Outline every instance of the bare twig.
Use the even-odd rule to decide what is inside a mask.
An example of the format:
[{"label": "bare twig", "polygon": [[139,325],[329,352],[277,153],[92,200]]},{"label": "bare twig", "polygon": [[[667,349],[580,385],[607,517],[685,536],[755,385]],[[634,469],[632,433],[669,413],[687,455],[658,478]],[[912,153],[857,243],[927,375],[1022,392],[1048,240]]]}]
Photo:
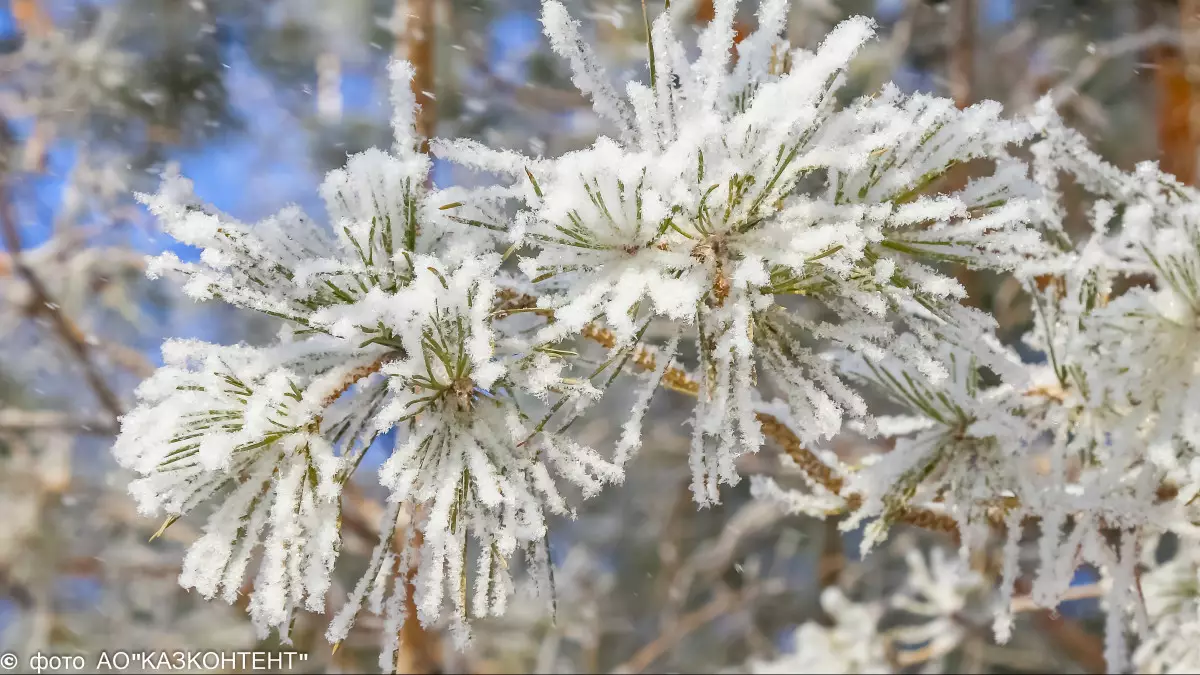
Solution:
[{"label": "bare twig", "polygon": [[[55,134],[55,126],[52,120],[36,118],[33,121],[33,128],[23,150],[23,164],[27,169],[37,172],[45,171],[47,150]],[[44,37],[51,31],[53,24],[49,16],[44,10],[38,0],[15,0],[12,5],[12,16],[24,32],[35,37]]]},{"label": "bare twig", "polygon": [[615,669],[613,673],[633,674],[642,672],[648,668],[659,658],[689,635],[733,608],[750,601],[762,593],[762,585],[755,585],[737,592],[727,590],[720,592],[706,604],[684,615],[667,631],[663,633],[637,651],[633,656]]},{"label": "bare twig", "polygon": [[690,479],[684,478],[678,486],[673,506],[663,529],[663,534],[658,546],[660,565],[659,575],[661,596],[664,601],[671,596],[673,590],[677,585],[679,575],[683,569],[682,558],[680,554],[681,542],[683,538],[683,520],[688,510],[692,505],[692,496],[690,490]]},{"label": "bare twig", "polygon": [[100,403],[116,422],[124,412],[117,396],[110,388],[92,359],[91,351],[86,338],[80,330],[63,312],[35,271],[26,264],[21,253],[22,247],[13,206],[9,196],[7,182],[0,177],[0,229],[14,269],[28,284],[36,300],[39,312],[47,315],[59,337],[67,347],[83,371],[85,379]]},{"label": "bare twig", "polygon": [[785,511],[772,501],[755,500],[742,507],[727,521],[716,539],[695,551],[687,560],[677,575],[668,593],[668,606],[677,607],[685,603],[696,580],[713,579],[727,570],[733,565],[744,541],[772,527],[786,515]]},{"label": "bare twig", "polygon": [[100,435],[109,435],[117,431],[112,419],[91,417],[53,410],[37,410],[5,409],[0,411],[0,432],[55,431],[67,431]]},{"label": "bare twig", "polygon": [[1155,26],[1146,30],[1097,45],[1090,52],[1076,67],[1071,74],[1056,85],[1048,94],[1056,107],[1061,107],[1069,103],[1079,92],[1080,88],[1098,74],[1101,69],[1110,61],[1129,54],[1140,52],[1150,48],[1179,42],[1173,31],[1161,26]]}]

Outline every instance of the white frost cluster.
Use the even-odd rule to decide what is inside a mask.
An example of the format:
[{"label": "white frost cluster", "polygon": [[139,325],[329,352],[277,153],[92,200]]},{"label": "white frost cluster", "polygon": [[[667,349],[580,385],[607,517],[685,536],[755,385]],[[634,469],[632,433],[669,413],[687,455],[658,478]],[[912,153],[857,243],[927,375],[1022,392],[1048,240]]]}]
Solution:
[{"label": "white frost cluster", "polygon": [[[824,673],[857,674],[901,672],[906,667],[921,663],[923,672],[943,672],[943,658],[959,648],[972,629],[967,622],[968,601],[987,589],[983,578],[945,549],[934,547],[927,556],[915,547],[906,553],[908,577],[889,601],[852,602],[839,587],[826,588],[819,601],[833,625],[823,625],[815,621],[806,622],[794,630],[792,650],[770,661],[750,661],[746,671],[756,674],[789,673]],[[889,628],[883,627],[891,615],[908,617],[902,624]]]},{"label": "white frost cluster", "polygon": [[314,343],[273,350],[212,345],[190,341],[172,341],[163,347],[165,365],[137,389],[143,406],[125,416],[114,452],[118,462],[142,475],[129,486],[144,513],[179,517],[217,494],[223,500],[210,516],[203,535],[188,551],[179,582],[209,598],[219,593],[229,603],[237,598],[251,558],[261,544],[263,556],[249,610],[262,635],[273,627],[285,634],[295,610],[323,611],[329,576],[337,556],[340,483],[343,462],[321,431],[320,409],[310,392],[319,390],[323,375],[340,364],[313,353]]},{"label": "white frost cluster", "polygon": [[[396,627],[405,619],[404,584],[396,580],[417,569],[420,621],[436,622],[447,597],[462,628],[468,615],[502,613],[512,586],[508,560],[521,551],[534,567],[545,568],[547,516],[572,513],[551,472],[563,476],[590,496],[621,474],[598,453],[554,432],[547,419],[528,417],[552,395],[577,415],[600,393],[585,380],[573,378],[562,353],[519,338],[523,329],[500,292],[500,256],[489,251],[490,239],[462,238],[456,218],[494,217],[502,201],[483,195],[464,205],[456,188],[438,190],[427,185],[430,159],[416,151],[408,64],[395,65],[396,145],[393,154],[372,150],[352,157],[321,186],[333,227],[320,226],[292,207],[256,225],[244,225],[196,203],[188,180],[168,174],[158,195],[142,197],[170,234],[202,250],[198,262],[185,263],[169,253],[152,262],[151,274],[182,273],[189,293],[199,299],[217,298],[287,320],[277,342],[262,348],[175,341],[164,346],[165,365],[137,390],[140,406],[125,416],[114,452],[120,462],[140,475],[130,487],[145,512],[180,517],[207,500],[215,504],[204,535],[185,558],[181,584],[234,601],[257,549],[263,549],[249,609],[261,631],[276,627],[285,636],[296,609],[322,612],[340,542],[340,492],[376,438],[395,427],[402,431],[380,473],[393,501],[373,563],[328,632],[333,643],[343,639],[364,603]],[[478,558],[473,599],[466,598],[467,565]],[[479,548],[468,554],[468,533]]]},{"label": "white frost cluster", "polygon": [[823,591],[820,599],[822,609],[833,619],[833,626],[827,627],[815,622],[808,622],[798,627],[792,636],[796,650],[772,661],[754,662],[749,665],[748,671],[757,675],[771,675],[791,673],[825,673],[870,675],[893,673],[893,669],[887,659],[887,643],[878,633],[877,625],[886,608],[878,604],[860,604],[852,602],[836,586]]},{"label": "white frost cluster", "polygon": [[[766,372],[786,391],[801,440],[817,443],[839,432],[844,415],[865,416],[866,405],[821,356],[798,340],[831,342],[878,360],[890,352],[937,378],[942,369],[930,353],[947,321],[981,322],[956,303],[966,292],[955,280],[929,265],[938,259],[1012,269],[1038,250],[1038,234],[1026,227],[1036,189],[1008,148],[1028,137],[1028,125],[1000,118],[1000,107],[990,102],[960,112],[949,99],[903,94],[893,86],[843,106],[836,99],[852,56],[873,33],[873,23],[860,17],[837,26],[815,53],[791,47],[780,38],[788,3],[766,0],[759,9],[759,29],[731,50],[735,0],[720,0],[713,20],[699,37],[699,56],[688,62],[668,9],[651,27],[651,83],[631,83],[620,98],[560,3],[545,2],[543,20],[552,46],[573,66],[575,82],[618,129],[620,141],[602,137],[593,146],[547,162],[492,152],[480,158],[474,145],[459,141],[436,146],[446,157],[509,176],[522,189],[524,209],[505,231],[513,242],[533,249],[520,265],[539,288],[539,306],[553,309],[555,320],[537,336],[548,341],[568,338],[601,317],[622,346],[634,343],[650,321],[666,321],[696,337],[700,350],[701,389],[694,422],[692,461],[698,503],[719,502],[718,484],[738,482],[733,459],[758,449],[763,440],[753,412],[756,369]],[[954,163],[983,158],[992,161],[993,173],[942,195],[922,193]],[[838,320],[809,320],[786,310],[785,297],[805,296],[821,302]],[[893,313],[920,325],[916,340],[897,341]]]},{"label": "white frost cluster", "polygon": [[[993,531],[1004,532],[995,631],[1007,640],[1014,585],[1031,572],[1033,602],[1051,608],[1065,598],[1078,565],[1093,564],[1104,573],[1108,663],[1117,670],[1129,663],[1128,629],[1161,645],[1163,628],[1200,619],[1147,608],[1138,589],[1139,555],[1164,532],[1186,529],[1185,505],[1200,489],[1200,195],[1147,163],[1127,174],[1106,163],[1044,103],[1030,116],[1009,119],[990,101],[962,110],[945,98],[904,94],[894,85],[847,102],[840,98],[852,58],[873,33],[872,21],[856,17],[837,26],[814,52],[783,41],[787,0],[762,0],[755,32],[733,45],[734,0],[716,0],[715,17],[690,46],[669,9],[648,26],[649,80],[617,88],[561,3],[543,3],[545,34],[611,131],[580,150],[549,159],[490,149],[474,141],[430,139],[433,154],[497,178],[484,188],[435,187],[414,126],[411,65],[393,65],[394,149],[357,154],[323,183],[328,225],[290,208],[256,225],[242,224],[199,203],[185,179],[169,174],[159,194],[143,198],[168,233],[201,251],[196,263],[160,256],[150,272],[180,274],[195,299],[216,298],[284,320],[279,340],[262,347],[167,343],[164,367],[137,391],[142,404],[125,418],[115,453],[138,477],[131,488],[145,511],[179,517],[208,500],[214,504],[205,535],[188,554],[181,581],[209,596],[236,597],[257,546],[263,551],[250,609],[261,629],[286,628],[297,609],[321,610],[339,545],[340,490],[381,433],[399,432],[380,473],[391,501],[371,563],[326,635],[340,642],[363,606],[385,616],[385,667],[407,615],[406,579],[415,574],[417,618],[429,625],[450,605],[462,637],[470,617],[502,613],[514,583],[508,561],[521,556],[536,574],[549,574],[548,517],[573,513],[562,487],[572,483],[586,498],[619,481],[642,443],[642,422],[659,387],[695,394],[690,461],[696,503],[717,504],[721,485],[739,482],[738,459],[785,429],[807,488],[799,493],[759,477],[753,493],[812,516],[851,511],[844,528],[867,524],[864,550],[883,542],[892,524],[913,521],[960,534],[963,554],[987,548]],[[968,291],[951,273],[958,266],[1013,275],[1033,297],[1034,321],[1022,340],[1045,360],[1034,364],[997,339],[992,316],[964,304]],[[624,373],[640,373],[631,409],[610,455],[575,442],[569,428]],[[871,645],[867,615],[830,593],[827,611],[849,613],[836,629],[808,627],[801,641],[847,647],[856,661],[803,665],[869,672],[884,662]],[[895,440],[890,449],[850,468],[821,446],[845,430]],[[1081,187],[1092,226],[1082,239],[1068,230],[1065,185]],[[921,611],[949,616],[959,598],[925,582]],[[938,618],[921,635],[953,642],[953,626]],[[885,394],[891,402],[868,411],[866,391]],[[598,364],[585,351],[589,339],[609,350]]]},{"label": "white frost cluster", "polygon": [[1151,628],[1150,637],[1140,644],[1132,658],[1138,672],[1160,675],[1200,671],[1200,559],[1196,556],[1200,549],[1200,531],[1194,525],[1176,528],[1180,548],[1174,557],[1160,565],[1154,559],[1155,547],[1149,547],[1143,556],[1151,569],[1141,577],[1141,583]]}]

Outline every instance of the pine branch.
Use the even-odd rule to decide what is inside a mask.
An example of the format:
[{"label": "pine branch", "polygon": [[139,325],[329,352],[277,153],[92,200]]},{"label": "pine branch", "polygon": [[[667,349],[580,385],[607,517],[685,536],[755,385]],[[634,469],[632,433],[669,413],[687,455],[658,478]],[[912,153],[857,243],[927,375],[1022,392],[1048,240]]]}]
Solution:
[{"label": "pine branch", "polygon": [[[834,494],[845,499],[846,512],[853,512],[864,502],[862,496],[854,493],[843,494],[844,479],[833,469],[803,445],[791,430],[774,416],[766,413],[759,413],[755,416],[761,424],[765,436],[775,441],[805,474]],[[947,514],[919,508],[904,508],[897,516],[898,522],[957,537],[959,536],[957,523]],[[674,367],[666,369],[663,379],[663,387],[692,396],[698,395],[700,384],[683,370]],[[651,372],[656,369],[656,361],[653,349],[643,345],[639,345],[632,360],[633,366],[638,370]],[[615,344],[615,338],[611,330],[595,324],[589,324],[581,334],[597,343],[610,348]],[[1003,516],[997,514],[995,522],[1003,526]]]},{"label": "pine branch", "polygon": [[[556,485],[564,478],[589,497],[622,478],[626,461],[642,446],[645,415],[659,387],[696,398],[689,458],[692,497],[700,506],[720,502],[722,486],[739,479],[739,459],[771,442],[803,472],[815,494],[783,494],[798,510],[828,518],[825,585],[834,580],[837,517],[874,518],[864,545],[878,543],[897,522],[952,536],[1007,530],[1000,575],[1009,610],[1027,522],[1072,527],[1042,534],[1036,600],[1054,602],[1080,562],[1111,569],[1111,602],[1139,606],[1144,516],[1180,490],[1151,482],[1189,459],[1155,438],[1200,445],[1200,431],[1184,421],[1200,386],[1193,383],[1200,296],[1200,240],[1194,207],[1200,195],[1144,164],[1132,175],[1107,164],[1055,118],[1049,98],[1027,119],[1008,119],[994,103],[973,104],[975,0],[954,4],[950,80],[954,99],[906,95],[893,87],[845,103],[842,88],[856,53],[875,34],[875,23],[861,16],[841,23],[815,51],[792,61],[778,52],[786,26],[786,0],[764,2],[753,35],[736,23],[737,0],[705,1],[695,60],[667,20],[648,27],[652,80],[619,90],[564,5],[546,1],[542,18],[552,49],[571,64],[573,83],[620,133],[552,161],[465,141],[438,142],[443,158],[502,177],[509,184],[431,191],[428,139],[436,130],[433,0],[397,3],[398,45],[410,59],[392,66],[395,151],[357,154],[321,187],[339,230],[331,237],[294,209],[250,228],[194,207],[187,183],[175,175],[147,203],[182,241],[206,248],[200,263],[159,260],[192,275],[188,291],[288,319],[300,328],[268,348],[176,342],[124,423],[115,454],[153,489],[134,491],[153,508],[188,512],[193,496],[235,486],[205,531],[220,547],[245,537],[247,518],[266,534],[264,580],[249,608],[259,628],[286,630],[292,613],[280,586],[321,607],[330,577],[288,574],[294,554],[328,571],[337,556],[338,492],[354,454],[387,428],[406,430],[379,475],[391,494],[382,543],[328,636],[339,643],[368,597],[375,612],[392,562],[387,643],[383,666],[407,671],[437,668],[436,646],[424,626],[452,603],[458,621],[499,611],[512,588],[506,560],[522,548],[535,569],[549,562],[542,533],[547,515],[572,512]],[[992,316],[962,307],[983,297],[974,284],[986,270],[1055,280],[1065,293],[1039,304],[1030,344],[1050,354],[1051,367],[1029,366],[993,340]],[[897,372],[870,368],[912,414],[877,420],[898,442],[879,462],[854,470],[810,448],[872,413],[850,367],[813,344],[833,344],[875,364],[898,362]],[[611,460],[564,433],[626,369],[646,373]],[[107,402],[86,346],[20,256],[18,230],[6,204],[4,230],[13,261]],[[1084,255],[1071,252],[1056,182],[1064,171],[1093,196],[1095,241]],[[728,609],[719,599],[671,624],[622,668],[641,671],[690,633]],[[235,595],[242,577],[227,576],[193,550],[183,576],[207,594]],[[517,250],[534,250],[519,266],[548,297],[502,287],[500,266]],[[796,414],[785,421],[758,408],[758,378],[779,384]],[[609,357],[586,377],[568,376],[587,359],[558,345],[578,337],[603,345]],[[1044,495],[1023,463],[1034,452],[1073,489]],[[1146,273],[1158,286],[1112,298],[1108,268]],[[1104,657],[1124,668],[1120,615],[1113,613]],[[675,365],[679,345],[694,342],[699,354],[698,376]],[[827,311],[821,316],[794,314],[783,296],[807,296]],[[661,351],[642,341],[664,319],[672,324]],[[396,514],[412,505],[412,528],[398,541]],[[388,380],[353,388],[395,358]],[[1025,451],[1028,440],[1048,437],[1048,451]],[[980,384],[985,366],[1004,381],[998,386]],[[323,430],[323,406],[342,416]],[[305,547],[290,546],[291,531],[306,532]],[[470,602],[468,561],[479,563]],[[757,513],[775,515],[778,504],[757,502]],[[1007,635],[1009,615],[1000,613],[996,635]],[[737,546],[735,537],[718,541],[723,556]],[[1090,266],[1082,283],[1072,276],[1075,264]],[[1058,382],[1023,391],[1013,382]],[[1029,154],[1013,148],[1040,133]],[[510,527],[511,513],[537,527]],[[527,313],[545,322],[502,321]],[[871,621],[875,605],[854,610]],[[416,546],[392,557],[401,540]],[[993,171],[967,180],[979,164]],[[413,581],[423,584],[419,613]]]}]

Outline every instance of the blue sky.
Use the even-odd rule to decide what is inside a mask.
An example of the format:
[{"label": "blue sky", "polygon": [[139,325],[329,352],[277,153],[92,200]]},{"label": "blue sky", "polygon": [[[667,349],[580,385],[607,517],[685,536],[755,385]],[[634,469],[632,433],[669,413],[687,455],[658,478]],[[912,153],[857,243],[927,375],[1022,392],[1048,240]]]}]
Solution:
[{"label": "blue sky", "polygon": [[[312,169],[307,141],[308,131],[279,102],[264,75],[255,68],[241,48],[235,45],[226,56],[235,113],[247,123],[246,129],[188,151],[175,153],[183,173],[194,181],[198,196],[239,219],[251,221],[266,217],[288,203],[297,203],[316,218],[324,214],[315,190],[320,178]],[[51,147],[46,173],[26,179],[17,192],[26,245],[32,247],[46,241],[54,215],[53,206],[60,202],[64,176],[75,161],[75,147],[69,142],[60,142]],[[489,38],[489,56],[498,77],[515,82],[524,79],[526,60],[536,42],[542,39],[537,18],[525,12],[508,12],[492,22]],[[379,87],[382,73],[374,72],[378,63],[347,69],[342,78],[342,93],[346,112],[386,120],[386,87]],[[980,22],[991,24],[1012,20],[1012,0],[983,0]],[[876,0],[876,15],[884,21],[894,18],[907,0]],[[0,0],[0,38],[14,31],[9,0]],[[152,252],[171,245],[158,239],[136,243]],[[20,136],[29,133],[29,123],[13,122],[14,129]],[[440,167],[435,177],[445,179],[449,174]],[[901,79],[921,80],[917,72]]]},{"label": "blue sky", "polygon": [[[992,25],[1006,23],[1013,20],[1014,16],[1013,0],[981,0],[980,5],[979,18],[984,25]],[[876,0],[875,7],[875,17],[882,21],[894,21],[903,11],[909,0]],[[942,0],[948,5],[958,0]]]}]

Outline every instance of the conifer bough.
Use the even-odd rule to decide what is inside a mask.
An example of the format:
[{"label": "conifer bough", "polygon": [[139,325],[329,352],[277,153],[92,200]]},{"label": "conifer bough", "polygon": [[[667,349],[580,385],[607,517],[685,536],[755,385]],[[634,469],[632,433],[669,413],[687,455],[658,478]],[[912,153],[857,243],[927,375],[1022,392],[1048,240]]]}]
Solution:
[{"label": "conifer bough", "polygon": [[[434,187],[414,124],[411,65],[393,63],[394,148],[355,154],[321,186],[329,221],[319,225],[295,208],[248,226],[197,202],[186,179],[168,174],[158,194],[141,196],[171,236],[202,251],[197,263],[160,255],[149,273],[182,275],[187,292],[280,318],[279,338],[263,348],[170,341],[163,348],[165,365],[137,389],[138,407],[124,416],[114,454],[139,476],[130,487],[144,513],[178,519],[208,501],[212,515],[183,562],[181,584],[231,602],[254,573],[249,611],[261,633],[287,633],[297,611],[323,612],[339,550],[341,489],[381,434],[399,431],[378,479],[391,492],[379,543],[346,604],[330,620],[326,637],[337,645],[363,609],[383,615],[381,667],[389,670],[409,605],[426,626],[446,617],[459,640],[468,640],[471,618],[505,613],[517,570],[527,570],[554,604],[547,532],[551,515],[573,514],[569,483],[585,498],[620,483],[640,448],[647,407],[660,388],[692,395],[690,467],[696,504],[717,504],[723,486],[739,483],[738,458],[775,439],[805,478],[801,490],[755,476],[752,494],[820,518],[845,513],[844,530],[865,526],[864,552],[884,541],[893,523],[916,524],[956,533],[964,555],[986,548],[992,531],[1006,536],[995,619],[997,640],[1010,636],[1013,585],[1031,574],[1031,601],[1050,609],[1067,597],[1075,568],[1091,563],[1105,575],[1108,666],[1157,670],[1200,661],[1187,635],[1200,627],[1194,584],[1200,564],[1194,498],[1200,490],[1200,194],[1148,163],[1127,174],[1106,163],[1044,103],[1028,116],[1008,117],[991,101],[960,110],[948,99],[902,92],[893,85],[851,101],[839,99],[851,59],[874,32],[868,18],[845,20],[812,52],[783,41],[787,0],[762,0],[756,30],[733,48],[734,0],[720,0],[690,59],[668,8],[647,29],[650,79],[618,91],[561,3],[543,3],[545,34],[612,131],[584,149],[553,158],[527,157],[467,140],[431,139],[431,153],[494,179],[483,188]],[[994,318],[969,306],[947,264],[999,271],[1020,280],[1034,299],[1035,320],[1021,340],[1045,359],[1032,363],[996,338]],[[612,447],[588,448],[572,437],[572,424],[602,397],[627,395],[629,412]],[[844,431],[894,439],[894,448],[851,468],[822,448]],[[1063,180],[1086,191],[1092,232],[1072,239],[1064,228]],[[1184,544],[1169,566],[1144,563],[1167,532]],[[1153,279],[1152,284],[1113,294],[1119,277]],[[973,178],[959,188],[943,178],[963,163]],[[1021,570],[1021,544],[1036,547],[1036,568]],[[1022,542],[1030,520],[1040,521],[1035,543]],[[867,405],[866,391],[891,399],[884,408]],[[826,607],[847,607],[845,597],[829,595]],[[415,603],[404,596],[414,570]]]}]

